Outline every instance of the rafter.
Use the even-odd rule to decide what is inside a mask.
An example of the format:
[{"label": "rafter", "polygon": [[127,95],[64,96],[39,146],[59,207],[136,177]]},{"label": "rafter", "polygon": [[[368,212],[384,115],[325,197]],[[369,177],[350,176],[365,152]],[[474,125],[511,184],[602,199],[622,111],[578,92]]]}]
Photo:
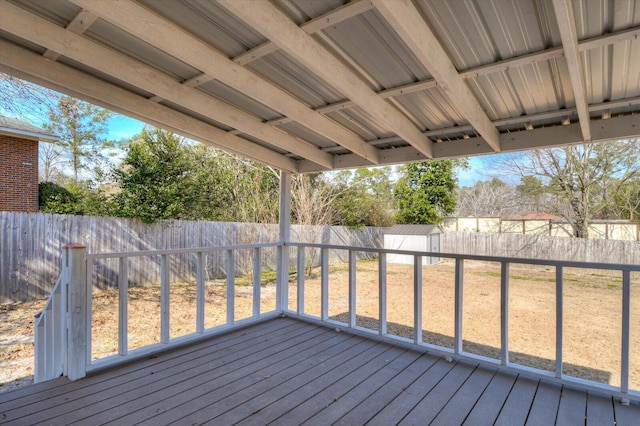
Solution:
[{"label": "rafter", "polygon": [[[82,9],[69,23],[66,27],[71,32],[78,34],[82,34],[97,20],[97,16],[96,16],[89,12]],[[57,60],[60,56],[57,52],[47,49],[43,54],[43,56],[49,59],[53,60]]]},{"label": "rafter", "polygon": [[428,157],[432,155],[432,144],[409,119],[394,107],[382,99],[354,73],[320,44],[301,29],[274,6],[267,2],[258,2],[243,0],[220,0],[218,3],[277,45],[284,51],[344,95],[352,100],[371,115]]},{"label": "rafter", "polygon": [[409,1],[397,1],[377,0],[373,3],[378,11],[396,32],[422,64],[432,75],[439,86],[461,113],[485,139],[496,152],[500,151],[499,133],[469,88],[460,76],[443,48],[414,5]]},{"label": "rafter", "polygon": [[142,63],[75,34],[2,0],[2,13],[0,17],[0,27],[24,39],[50,49],[81,63],[171,101],[204,116],[231,126],[282,149],[292,152],[328,168],[332,168],[332,156],[320,150],[314,145],[294,137],[273,127],[264,124],[255,117],[216,99],[200,91],[182,85],[166,75]]},{"label": "rafter", "polygon": [[140,120],[158,127],[163,128],[204,143],[281,169],[293,172],[298,171],[297,162],[265,147],[258,146],[242,138],[229,134],[223,130],[194,118],[144,98],[131,92],[60,63],[51,61],[25,49],[0,39],[0,70],[32,82],[36,83]]},{"label": "rafter", "polygon": [[[501,133],[500,138],[503,153],[549,148],[563,145],[584,143],[579,123],[574,123],[564,126],[541,127],[528,131],[524,130],[519,132]],[[603,142],[611,140],[624,139],[637,137],[640,126],[640,115],[626,115],[598,121],[598,126],[594,126],[592,142]],[[434,159],[444,159],[486,155],[495,153],[482,137],[471,138],[434,144]],[[411,162],[424,161],[428,159],[412,147],[406,147],[381,150],[381,159],[384,164],[401,164]],[[336,169],[341,169],[362,167],[362,160],[353,154],[336,155],[334,164]],[[315,164],[303,160],[300,165],[300,173],[311,173],[320,171]]]},{"label": "rafter", "polygon": [[577,34],[573,6],[569,0],[554,0],[553,5],[563,46],[564,54],[567,64],[580,124],[584,141],[591,141],[590,117],[588,110],[588,106],[579,54]]},{"label": "rafter", "polygon": [[309,129],[348,149],[375,164],[378,164],[378,153],[376,149],[367,144],[359,137],[306,105],[283,90],[247,69],[238,65],[216,50],[168,21],[145,8],[129,0],[114,0],[107,2],[96,0],[71,0],[76,4],[87,9],[131,34],[187,63],[203,72],[202,79],[214,78],[220,81],[305,126]]},{"label": "rafter", "polygon": [[[352,0],[352,1],[306,22],[299,27],[308,34],[313,34],[351,18],[352,18],[372,9],[374,7],[369,0]],[[278,46],[270,41],[268,41],[233,58],[233,61],[241,65],[246,65],[265,56],[278,50]]]},{"label": "rafter", "polygon": [[[460,72],[460,76],[464,79],[476,78],[480,76],[487,75],[534,63],[563,57],[563,47],[554,47],[548,49],[523,55],[468,69]],[[579,51],[584,51],[613,44],[619,42],[630,40],[640,37],[640,28],[636,27],[615,32],[602,36],[585,39],[579,42]],[[427,79],[382,90],[377,92],[379,96],[386,99],[428,90],[437,86],[437,82],[433,79]],[[315,111],[325,114],[350,108],[356,104],[350,100],[344,100],[316,108]],[[272,125],[283,124],[292,121],[287,116],[266,122]]]}]

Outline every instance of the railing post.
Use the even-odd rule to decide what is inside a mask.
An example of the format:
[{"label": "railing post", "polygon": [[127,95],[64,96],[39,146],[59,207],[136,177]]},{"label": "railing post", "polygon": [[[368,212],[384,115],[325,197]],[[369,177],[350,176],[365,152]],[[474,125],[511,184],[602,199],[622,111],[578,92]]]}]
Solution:
[{"label": "railing post", "polygon": [[349,267],[348,298],[349,298],[348,302],[349,310],[348,317],[348,321],[349,327],[353,328],[356,324],[356,257],[357,253],[353,250],[349,250],[349,256],[348,254],[349,263]]},{"label": "railing post", "polygon": [[167,254],[161,254],[161,290],[160,294],[161,316],[160,320],[161,330],[161,342],[167,344],[170,340],[170,261]]},{"label": "railing post", "polygon": [[555,376],[561,379],[563,375],[563,266],[556,266],[556,367]]},{"label": "railing post", "polygon": [[300,315],[304,314],[304,302],[305,268],[305,249],[303,246],[299,246],[297,252],[297,313]]},{"label": "railing post", "polygon": [[128,260],[126,257],[119,257],[119,277],[118,281],[119,301],[118,335],[118,353],[122,356],[127,355],[128,351],[128,268],[127,270]]},{"label": "railing post", "polygon": [[196,332],[200,334],[204,333],[205,325],[204,319],[205,313],[205,286],[204,263],[204,252],[197,252],[196,255]]},{"label": "railing post", "polygon": [[276,305],[276,310],[282,313],[288,309],[288,288],[289,266],[289,257],[290,227],[291,205],[291,173],[282,171],[280,181],[279,223],[280,244],[277,254]]},{"label": "railing post", "polygon": [[262,270],[261,249],[258,247],[253,249],[253,316],[258,317],[261,312],[261,278]]},{"label": "railing post", "polygon": [[[630,299],[631,295],[630,290],[630,270],[623,270],[622,272],[623,278],[622,287],[622,330],[621,353],[621,393],[624,395],[628,395],[629,391],[629,376],[630,336]],[[623,396],[620,402],[624,405],[629,405],[630,401],[628,397]]]},{"label": "railing post", "polygon": [[414,309],[414,343],[418,344],[422,343],[422,271],[422,261],[423,257],[419,255],[415,255],[414,258]]},{"label": "railing post", "polygon": [[324,247],[321,250],[321,319],[325,322],[328,318],[328,304],[329,299],[328,295],[329,269],[329,249]]},{"label": "railing post", "polygon": [[85,377],[86,373],[87,348],[90,337],[87,333],[88,318],[87,313],[87,275],[86,246],[78,244],[70,244],[65,247],[68,272],[66,279],[68,301],[67,312],[67,347],[66,376],[71,380],[76,380]]},{"label": "railing post", "polygon": [[387,278],[387,260],[386,253],[382,252],[379,255],[379,318],[379,335],[387,335],[387,288],[386,284]]},{"label": "railing post", "polygon": [[454,335],[454,350],[456,354],[460,354],[463,350],[463,286],[464,264],[464,260],[460,258],[456,258],[455,267],[455,304]]},{"label": "railing post", "polygon": [[226,263],[226,276],[227,274],[226,283],[226,297],[227,309],[226,321],[227,325],[232,325],[235,321],[235,252],[232,250],[227,250]]},{"label": "railing post", "polygon": [[509,307],[509,262],[501,262],[501,310],[500,314],[501,318],[501,364],[506,366],[509,362],[509,343],[508,332],[509,328],[508,323],[509,315],[508,317]]}]

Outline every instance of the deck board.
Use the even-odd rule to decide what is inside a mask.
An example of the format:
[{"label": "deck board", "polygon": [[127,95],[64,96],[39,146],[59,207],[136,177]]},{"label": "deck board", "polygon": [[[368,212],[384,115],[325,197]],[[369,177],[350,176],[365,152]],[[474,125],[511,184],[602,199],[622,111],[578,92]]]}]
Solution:
[{"label": "deck board", "polygon": [[538,386],[538,381],[520,376],[517,380],[512,389],[494,425],[503,426],[508,426],[516,424],[525,424],[527,418]]},{"label": "deck board", "polygon": [[[600,395],[595,395],[591,393],[588,393],[587,398],[587,411],[586,422],[587,426],[600,426],[615,425],[615,422],[613,406],[613,402],[611,398],[607,398]],[[640,425],[640,417],[636,420]]]},{"label": "deck board", "polygon": [[485,424],[501,423],[538,425],[613,424],[620,426],[637,425],[640,418],[640,405],[623,406],[610,397],[536,380],[467,362],[449,362],[440,357],[327,327],[287,318],[277,318],[130,363],[99,372],[74,382],[60,378],[0,395],[0,424],[22,425],[45,424],[147,424],[151,425],[176,424],[317,425],[332,424],[357,425],[430,424],[434,425]]},{"label": "deck board", "polygon": [[497,418],[511,390],[517,379],[517,375],[510,373],[504,373],[495,375],[483,393],[463,424],[471,426],[482,424],[493,424]]},{"label": "deck board", "polygon": [[561,398],[556,423],[560,425],[568,425],[585,424],[587,396],[586,391],[581,391],[564,387],[561,394]]},{"label": "deck board", "polygon": [[434,426],[457,425],[462,424],[494,376],[497,370],[481,368],[477,368],[454,396],[449,401],[436,417],[431,424]]},{"label": "deck board", "polygon": [[544,426],[554,424],[556,420],[561,394],[562,386],[555,384],[543,383],[541,382],[538,387],[533,404],[532,405],[526,423],[527,426]]}]

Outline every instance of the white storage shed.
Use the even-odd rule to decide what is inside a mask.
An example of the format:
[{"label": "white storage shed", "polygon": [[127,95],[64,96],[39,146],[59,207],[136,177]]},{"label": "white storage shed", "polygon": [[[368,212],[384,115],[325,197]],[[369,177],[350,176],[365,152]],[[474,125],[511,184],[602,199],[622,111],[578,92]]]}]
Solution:
[{"label": "white storage shed", "polygon": [[[437,225],[395,225],[384,231],[384,249],[429,252],[440,252],[442,245],[442,236],[443,232]],[[413,255],[387,254],[387,261],[390,263],[413,264],[414,260]],[[443,262],[441,257],[424,256],[422,262],[424,266]]]}]

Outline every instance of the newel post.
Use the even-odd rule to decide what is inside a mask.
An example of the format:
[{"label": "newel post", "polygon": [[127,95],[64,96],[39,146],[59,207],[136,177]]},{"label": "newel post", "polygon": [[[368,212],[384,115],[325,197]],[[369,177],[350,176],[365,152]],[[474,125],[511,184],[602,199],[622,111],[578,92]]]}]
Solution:
[{"label": "newel post", "polygon": [[277,253],[277,261],[276,310],[282,312],[288,309],[288,289],[289,267],[290,256],[289,249],[291,222],[290,224],[291,214],[291,173],[282,171],[280,181],[279,223],[279,237],[281,245]]},{"label": "newel post", "polygon": [[88,316],[87,295],[87,277],[86,246],[79,244],[69,244],[64,247],[64,265],[67,270],[65,281],[67,300],[67,354],[65,375],[71,380],[75,380],[85,377],[86,371],[88,342],[87,327]]}]

